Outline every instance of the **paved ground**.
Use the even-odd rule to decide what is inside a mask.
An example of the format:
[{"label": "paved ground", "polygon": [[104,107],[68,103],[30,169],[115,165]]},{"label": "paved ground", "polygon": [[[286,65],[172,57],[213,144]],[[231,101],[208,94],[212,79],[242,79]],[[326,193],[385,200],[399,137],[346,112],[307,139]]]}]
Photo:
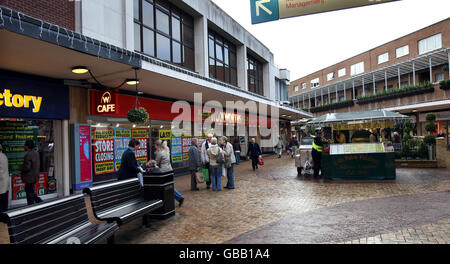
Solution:
[{"label": "paved ground", "polygon": [[[336,182],[305,179],[297,176],[294,161],[285,155],[282,159],[271,157],[265,158],[265,165],[255,173],[251,170],[251,165],[247,162],[239,164],[235,170],[237,189],[213,192],[202,186],[200,192],[190,192],[190,176],[176,177],[176,187],[185,197],[185,203],[176,209],[176,216],[166,221],[154,221],[151,228],[143,228],[138,220],[123,227],[117,234],[117,243],[175,243],[179,244],[204,243],[436,243],[450,243],[450,173],[449,169],[397,169],[397,180],[393,181],[349,182]],[[226,180],[222,177],[224,185]]]}]

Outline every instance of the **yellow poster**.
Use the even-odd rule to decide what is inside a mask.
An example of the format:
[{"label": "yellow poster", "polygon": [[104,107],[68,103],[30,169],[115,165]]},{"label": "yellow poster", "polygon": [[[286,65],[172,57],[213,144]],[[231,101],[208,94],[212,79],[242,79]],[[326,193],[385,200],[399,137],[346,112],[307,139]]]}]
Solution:
[{"label": "yellow poster", "polygon": [[171,138],[171,130],[159,130],[159,139],[162,140],[170,140]]}]

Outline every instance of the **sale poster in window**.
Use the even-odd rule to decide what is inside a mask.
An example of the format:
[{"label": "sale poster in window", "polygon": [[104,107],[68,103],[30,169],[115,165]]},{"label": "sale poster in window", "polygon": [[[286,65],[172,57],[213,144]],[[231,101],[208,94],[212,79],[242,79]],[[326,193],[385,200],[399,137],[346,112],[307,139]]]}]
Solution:
[{"label": "sale poster in window", "polygon": [[192,137],[183,137],[182,140],[183,161],[189,161],[189,150],[192,145]]},{"label": "sale poster in window", "polygon": [[135,154],[137,161],[146,164],[148,160],[148,130],[146,129],[133,129],[132,132],[132,138],[138,140],[140,143],[139,148],[135,153]]},{"label": "sale poster in window", "polygon": [[124,152],[128,149],[128,145],[131,138],[132,130],[130,129],[116,128],[114,131],[115,136],[114,139],[115,160],[115,171],[118,172],[119,168],[120,168],[122,156]]},{"label": "sale poster in window", "polygon": [[114,130],[111,128],[94,128],[93,152],[94,156],[94,171],[95,175],[105,174],[107,173],[111,173],[115,171],[114,166]]},{"label": "sale poster in window", "polygon": [[182,137],[172,137],[171,140],[171,157],[172,163],[182,163],[183,161],[182,154],[183,156],[182,145]]}]

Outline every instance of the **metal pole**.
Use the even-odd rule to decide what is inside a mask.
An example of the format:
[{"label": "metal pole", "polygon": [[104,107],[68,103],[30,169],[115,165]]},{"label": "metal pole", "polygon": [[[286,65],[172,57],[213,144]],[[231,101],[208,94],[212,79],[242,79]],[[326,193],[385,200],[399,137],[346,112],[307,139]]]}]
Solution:
[{"label": "metal pole", "polygon": [[416,80],[415,65],[415,61],[412,62],[413,72],[413,85],[416,85]]},{"label": "metal pole", "polygon": [[376,83],[375,72],[373,75],[373,94],[376,94]]},{"label": "metal pole", "polygon": [[362,86],[363,90],[362,95],[365,96],[365,87],[364,78],[362,78]]},{"label": "metal pole", "polygon": [[338,86],[336,83],[336,103],[339,102],[338,95]]},{"label": "metal pole", "polygon": [[354,80],[352,80],[353,94],[353,100],[356,100],[355,91],[355,84]]},{"label": "metal pole", "polygon": [[344,100],[346,100],[346,84],[344,81]]},{"label": "metal pole", "polygon": [[429,63],[430,77],[430,82],[433,83],[433,79],[432,66],[432,58],[430,55],[429,59]]},{"label": "metal pole", "polygon": [[385,70],[385,90],[387,91],[388,90],[387,83],[387,73]]},{"label": "metal pole", "polygon": [[449,70],[449,77],[450,75],[450,48],[448,51],[447,49],[448,54],[448,58]]},{"label": "metal pole", "polygon": [[319,104],[317,102],[317,91],[315,91],[314,101],[315,103],[316,108]]},{"label": "metal pole", "polygon": [[321,89],[321,102],[323,106],[325,104],[323,100],[323,89]]},{"label": "metal pole", "polygon": [[308,109],[311,109],[311,95],[309,92],[308,96],[309,98],[309,102]]},{"label": "metal pole", "polygon": [[330,91],[330,87],[328,87],[328,104],[332,103],[331,102],[331,96]]},{"label": "metal pole", "polygon": [[401,88],[401,78],[400,67],[398,67],[398,88]]}]

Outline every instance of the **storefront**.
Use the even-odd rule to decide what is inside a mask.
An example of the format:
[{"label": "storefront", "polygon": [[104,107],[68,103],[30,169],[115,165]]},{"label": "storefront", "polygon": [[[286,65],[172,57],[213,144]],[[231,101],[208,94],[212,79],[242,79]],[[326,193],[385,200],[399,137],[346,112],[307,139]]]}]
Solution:
[{"label": "storefront", "polygon": [[36,192],[43,200],[57,197],[63,178],[62,160],[63,146],[62,121],[70,119],[69,98],[69,89],[59,81],[55,80],[5,71],[0,71],[0,143],[3,147],[3,151],[8,158],[8,164],[9,172],[12,177],[10,195],[11,206],[26,205],[26,198],[24,188],[24,184],[21,180],[20,171],[26,153],[24,149],[25,141],[30,140],[34,142],[40,158],[40,178],[36,185]]},{"label": "storefront", "polygon": [[[149,122],[143,125],[138,125],[130,123],[127,118],[128,111],[136,106],[136,97],[110,91],[91,90],[89,94],[90,102],[90,115],[87,122],[91,127],[94,183],[116,179],[122,153],[127,148],[128,142],[131,138],[138,138],[141,142],[138,160],[144,164],[155,157],[155,151],[154,144],[156,140],[166,141],[171,153],[171,162],[176,174],[187,172],[189,164],[188,150],[189,150],[194,129],[194,122],[179,133],[173,133],[177,128],[173,127],[172,121],[181,114],[172,112],[173,102],[142,97],[138,97],[138,107],[144,107],[149,114]],[[199,145],[205,140],[208,133],[213,133],[213,129],[218,124],[223,125],[223,134],[226,134],[226,124],[234,124],[234,135],[237,135],[239,125],[245,127],[245,136],[229,136],[231,144],[237,139],[241,145],[241,154],[245,156],[249,140],[248,133],[249,126],[254,128],[259,134],[255,137],[258,143],[262,138],[258,131],[258,126],[262,121],[270,126],[271,118],[264,119],[253,116],[221,113],[216,120],[211,119],[211,113],[203,112],[201,116],[202,124],[211,123],[211,132],[205,132],[199,139]],[[189,105],[191,120],[194,120],[194,107]],[[273,147],[267,150],[273,151]]]}]

